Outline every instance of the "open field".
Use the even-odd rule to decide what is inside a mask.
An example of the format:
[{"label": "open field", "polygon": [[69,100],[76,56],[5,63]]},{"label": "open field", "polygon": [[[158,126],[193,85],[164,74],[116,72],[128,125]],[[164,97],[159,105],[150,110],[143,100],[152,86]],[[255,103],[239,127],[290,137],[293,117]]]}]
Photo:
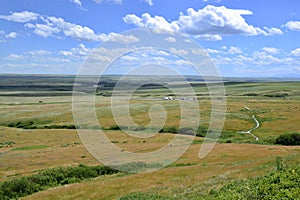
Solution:
[{"label": "open field", "polygon": [[[169,195],[178,195],[198,190],[208,193],[211,189],[218,188],[233,180],[259,176],[275,168],[275,161],[278,156],[282,157],[285,162],[292,164],[298,164],[300,160],[300,146],[282,146],[273,144],[277,136],[284,133],[300,133],[300,82],[289,82],[285,81],[277,82],[232,80],[225,83],[227,97],[227,109],[225,125],[218,143],[210,154],[203,159],[199,159],[198,155],[203,138],[197,136],[190,147],[176,162],[161,170],[154,172],[138,174],[121,173],[88,180],[82,182],[49,189],[24,198],[25,199],[116,199],[135,191],[150,192]],[[86,150],[72,126],[74,124],[72,112],[72,85],[75,77],[5,76],[0,77],[0,181],[6,181],[18,177],[34,174],[40,170],[61,166],[75,166],[79,164],[92,165],[97,165],[101,164]],[[119,130],[111,129],[116,124],[111,108],[111,91],[115,81],[115,77],[106,77],[106,87],[101,87],[96,92],[95,101],[96,113],[99,123],[112,143],[127,151],[139,153],[154,151],[166,145],[174,138],[174,134],[168,133],[161,133],[149,138],[140,138],[132,137]],[[172,95],[168,89],[152,85],[137,90],[130,104],[130,113],[135,123],[143,127],[150,123],[148,112],[154,104],[162,104],[168,114],[165,126],[178,128],[181,117],[178,101],[174,100],[170,101],[162,100],[163,97]],[[207,128],[210,121],[211,105],[207,89],[201,80],[195,80],[192,85],[196,93],[200,116],[200,126]],[[251,132],[259,138],[258,142],[251,135],[237,133],[241,131],[245,131],[255,126],[252,115],[259,121],[261,127]],[[87,77],[81,84],[88,84],[93,77]],[[180,88],[180,82],[172,81],[167,84],[173,84]]]}]

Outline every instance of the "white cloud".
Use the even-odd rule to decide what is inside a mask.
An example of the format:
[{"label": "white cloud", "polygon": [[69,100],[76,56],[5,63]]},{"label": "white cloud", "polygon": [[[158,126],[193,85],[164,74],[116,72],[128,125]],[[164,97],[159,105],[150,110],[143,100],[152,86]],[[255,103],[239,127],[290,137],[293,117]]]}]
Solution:
[{"label": "white cloud", "polygon": [[207,55],[207,51],[205,49],[197,48],[192,48],[190,49],[193,54],[197,55],[201,55],[206,56]]},{"label": "white cloud", "polygon": [[74,48],[71,49],[72,54],[79,56],[87,56],[91,50],[92,49],[90,49],[84,46],[86,45],[83,44],[79,44],[78,47]]},{"label": "white cloud", "polygon": [[45,38],[50,37],[48,36],[52,36],[60,32],[61,31],[58,27],[54,27],[50,24],[34,24],[28,23],[24,25],[25,27],[30,29],[34,29],[34,33]]},{"label": "white cloud", "polygon": [[280,50],[276,48],[272,47],[264,47],[262,48],[263,50],[264,51],[271,54],[276,54],[280,52]]},{"label": "white cloud", "polygon": [[125,55],[126,56],[122,56],[122,59],[129,61],[139,61],[139,59],[138,58],[133,56]]},{"label": "white cloud", "polygon": [[254,61],[253,63],[257,65],[266,65],[275,64],[280,62],[280,59],[277,58],[271,55],[266,52],[259,52],[257,51],[253,53],[253,57]]},{"label": "white cloud", "polygon": [[213,49],[208,48],[208,49],[205,50],[210,54],[217,54],[221,53],[221,51]]},{"label": "white cloud", "polygon": [[16,38],[17,37],[17,33],[16,32],[12,32],[10,33],[6,35],[5,34],[5,38]]},{"label": "white cloud", "polygon": [[251,25],[248,25],[242,15],[251,15],[252,13],[251,11],[247,10],[227,9],[225,6],[218,7],[209,5],[197,11],[192,8],[187,9],[187,16],[182,13],[180,15],[178,23],[183,31],[190,34],[194,35],[205,34],[240,34],[257,35],[257,29]]},{"label": "white cloud", "polygon": [[189,61],[185,60],[180,59],[182,60],[176,60],[174,63],[174,64],[179,65],[189,65],[193,64]]},{"label": "white cloud", "polygon": [[15,54],[13,53],[9,55],[8,58],[14,60],[19,60],[25,58],[23,55]]},{"label": "white cloud", "polygon": [[158,29],[159,30],[170,32],[178,31],[179,29],[178,23],[174,22],[169,23],[167,20],[160,16],[156,16],[152,17],[149,13],[145,13],[140,17],[139,17],[134,14],[129,14],[124,17],[123,18],[124,22],[129,24],[133,24],[139,27],[146,28]]},{"label": "white cloud", "polygon": [[287,22],[284,26],[291,30],[296,31],[300,31],[300,21],[290,21],[288,22]]},{"label": "white cloud", "polygon": [[70,2],[75,4],[80,7],[82,6],[82,4],[80,0],[70,0]]},{"label": "white cloud", "polygon": [[235,9],[229,9],[223,6],[219,7],[211,5],[209,5],[197,11],[192,8],[188,8],[186,14],[180,13],[179,19],[169,22],[162,16],[156,16],[152,17],[149,13],[144,13],[140,18],[134,14],[129,14],[123,17],[124,22],[129,24],[133,24],[139,27],[142,27],[156,29],[171,32],[177,31],[195,36],[199,38],[211,40],[220,40],[222,39],[221,35],[233,35],[237,34],[252,35],[257,35],[262,34],[267,36],[269,35],[282,34],[281,30],[277,28],[273,28],[264,27],[263,29],[249,25],[246,21],[242,16],[245,15],[250,15],[254,14],[249,10]]},{"label": "white cloud", "polygon": [[189,52],[183,49],[178,49],[172,47],[169,49],[172,53],[176,54],[181,55],[187,55]]},{"label": "white cloud", "polygon": [[260,30],[260,32],[264,35],[268,36],[275,35],[282,35],[283,33],[280,29],[272,27],[273,28],[270,28],[264,27],[264,30]]},{"label": "white cloud", "polygon": [[51,54],[51,52],[46,50],[32,50],[34,51],[29,51],[28,53],[33,56],[40,56],[47,55]]},{"label": "white cloud", "polygon": [[110,40],[111,41],[125,43],[125,44],[130,43],[138,42],[139,40],[140,39],[132,35],[125,35],[114,33],[110,33],[109,35],[103,36],[102,41],[103,40],[104,40],[103,38],[106,38],[106,40]]},{"label": "white cloud", "polygon": [[300,56],[300,48],[296,48],[298,49],[293,49],[295,50],[291,51],[291,55],[296,56]]},{"label": "white cloud", "polygon": [[138,42],[136,41],[140,40],[132,35],[123,35],[114,33],[106,34],[96,34],[91,28],[84,26],[78,25],[73,23],[67,22],[64,19],[55,17],[51,16],[53,17],[45,17],[47,18],[41,17],[41,19],[46,23],[44,24],[35,24],[29,23],[25,24],[25,27],[30,29],[34,29],[34,33],[45,38],[52,36],[60,36],[57,34],[63,33],[64,36],[70,37],[78,40],[91,41],[104,41],[109,39],[112,41],[125,43]]},{"label": "white cloud", "polygon": [[220,35],[216,34],[201,34],[203,35],[198,35],[195,37],[201,39],[205,40],[214,41],[218,41],[222,40],[222,37]]},{"label": "white cloud", "polygon": [[70,51],[65,51],[61,50],[60,53],[61,54],[65,56],[73,56],[73,53]]},{"label": "white cloud", "polygon": [[242,52],[242,50],[238,47],[230,47],[228,51],[229,54],[241,54]]},{"label": "white cloud", "polygon": [[166,41],[172,43],[176,42],[176,38],[172,37],[168,37],[164,39]]},{"label": "white cloud", "polygon": [[85,26],[85,27],[72,23],[64,21],[64,19],[60,18],[52,17],[48,17],[48,20],[51,22],[47,25],[57,29],[58,29],[63,32],[65,36],[67,36],[71,37],[75,39],[81,40],[94,41],[102,40],[103,35],[99,35],[95,34],[93,30],[88,27]]},{"label": "white cloud", "polygon": [[147,3],[148,3],[149,6],[153,6],[153,1],[151,0],[142,0]]},{"label": "white cloud", "polygon": [[4,19],[9,21],[25,23],[26,22],[32,21],[37,19],[39,15],[39,14],[27,11],[22,11],[24,12],[17,12],[13,13],[10,15],[0,15],[0,19]]},{"label": "white cloud", "polygon": [[[79,63],[83,61],[83,59],[87,58],[87,56],[90,56],[90,51],[91,53],[92,49],[87,47],[83,44],[82,43],[78,45],[77,46],[70,49],[63,49],[57,52],[57,55],[64,59],[68,59],[74,62]],[[99,56],[101,56],[104,54],[99,53]],[[97,54],[98,56],[98,53]]]}]

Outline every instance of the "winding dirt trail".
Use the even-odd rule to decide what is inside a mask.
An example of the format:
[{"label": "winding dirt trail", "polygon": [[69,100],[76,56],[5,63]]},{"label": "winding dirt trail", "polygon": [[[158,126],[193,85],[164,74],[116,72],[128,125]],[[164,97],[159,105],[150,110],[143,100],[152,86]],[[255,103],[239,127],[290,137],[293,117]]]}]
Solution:
[{"label": "winding dirt trail", "polygon": [[259,138],[252,133],[251,132],[256,129],[260,127],[260,123],[259,122],[255,117],[255,115],[252,115],[252,117],[256,124],[255,127],[252,128],[246,131],[241,131],[237,133],[246,134],[250,134],[253,138],[254,136],[255,140],[259,140]]}]

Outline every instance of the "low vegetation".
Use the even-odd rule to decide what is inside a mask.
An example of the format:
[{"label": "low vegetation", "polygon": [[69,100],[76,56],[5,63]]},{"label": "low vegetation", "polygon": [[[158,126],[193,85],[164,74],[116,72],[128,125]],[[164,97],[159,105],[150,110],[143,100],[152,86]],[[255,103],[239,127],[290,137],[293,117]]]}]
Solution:
[{"label": "low vegetation", "polygon": [[172,200],[177,199],[198,199],[209,200],[218,199],[222,200],[231,199],[255,199],[259,200],[280,199],[299,199],[300,177],[300,165],[287,167],[283,164],[281,159],[277,159],[276,163],[278,167],[274,170],[261,177],[252,178],[245,180],[234,181],[228,184],[217,190],[213,189],[207,194],[203,192],[198,190],[189,192],[182,195],[178,194],[171,196],[158,194],[151,192],[138,192],[132,193],[119,199],[121,200],[136,200],[141,199],[157,200],[168,199]]},{"label": "low vegetation", "polygon": [[52,187],[78,182],[79,182],[85,179],[97,177],[102,175],[106,175],[118,173],[118,171],[105,166],[90,166],[80,165],[76,167],[62,167],[44,170],[36,174],[30,176],[17,178],[7,181],[0,183],[0,199],[3,200],[10,199],[14,199],[26,196],[42,190],[45,190]]},{"label": "low vegetation", "polygon": [[50,147],[46,145],[33,145],[35,146],[30,146],[20,147],[12,149],[14,151],[29,150],[44,149]]},{"label": "low vegetation", "polygon": [[26,121],[24,122],[20,121],[16,123],[10,123],[6,125],[9,127],[19,128],[28,129],[76,129],[76,126],[74,124],[66,125],[57,125],[53,124],[49,125],[37,125],[32,121]]},{"label": "low vegetation", "polygon": [[16,143],[12,141],[6,141],[4,142],[0,142],[0,148],[7,147],[11,147]]},{"label": "low vegetation", "polygon": [[276,138],[275,143],[275,144],[288,145],[300,145],[300,133],[288,133],[280,135]]}]

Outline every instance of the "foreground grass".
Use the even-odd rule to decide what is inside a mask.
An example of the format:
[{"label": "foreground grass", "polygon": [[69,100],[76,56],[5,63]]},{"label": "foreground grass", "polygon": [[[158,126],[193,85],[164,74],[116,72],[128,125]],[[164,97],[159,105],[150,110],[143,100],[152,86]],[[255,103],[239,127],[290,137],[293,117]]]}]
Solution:
[{"label": "foreground grass", "polygon": [[202,200],[225,199],[223,200],[232,199],[247,199],[258,200],[281,199],[299,199],[300,191],[299,193],[300,185],[300,165],[287,167],[283,167],[280,163],[276,171],[272,171],[261,177],[252,178],[245,180],[234,181],[217,190],[211,190],[207,195],[202,191],[198,190],[187,193],[183,195],[176,195],[170,196],[149,192],[135,192],[120,198],[120,200],[145,200],[143,199],[152,200],[172,200],[181,199],[198,200],[196,199]]},{"label": "foreground grass", "polygon": [[23,199],[54,199],[112,199],[118,199],[133,192],[147,193],[149,192],[157,196],[178,197],[178,199],[190,199],[183,197],[193,194],[208,194],[212,189],[217,190],[233,180],[238,180],[253,177],[263,176],[266,172],[274,170],[275,165],[274,161],[276,157],[274,155],[282,156],[290,164],[296,163],[300,161],[299,148],[294,146],[285,147],[281,146],[256,145],[250,144],[217,144],[213,151],[205,158],[200,160],[197,156],[199,152],[200,144],[191,145],[187,152],[176,162],[168,167],[154,172],[127,175],[125,176],[107,176],[71,185],[58,187],[48,190],[36,193]]}]

